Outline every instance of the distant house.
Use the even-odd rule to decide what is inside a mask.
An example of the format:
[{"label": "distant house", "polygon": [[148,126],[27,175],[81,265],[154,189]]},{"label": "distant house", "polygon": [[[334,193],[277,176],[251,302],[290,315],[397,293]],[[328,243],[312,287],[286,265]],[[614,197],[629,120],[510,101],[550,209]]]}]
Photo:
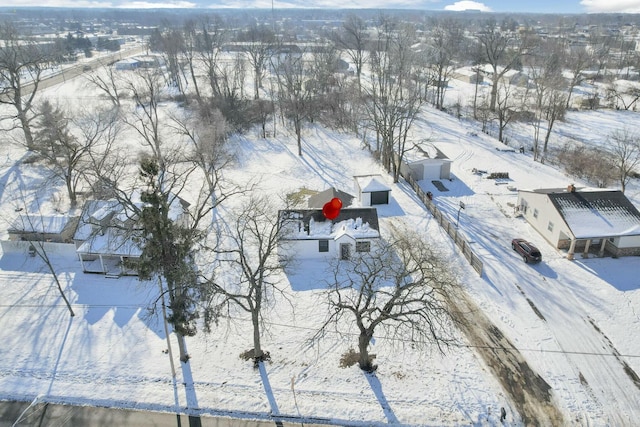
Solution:
[{"label": "distant house", "polygon": [[341,210],[340,214],[335,220],[328,220],[322,213],[322,209],[309,209],[283,210],[279,212],[279,219],[283,232],[283,237],[279,240],[278,253],[284,257],[294,257],[300,259],[348,259],[355,252],[370,252],[380,237],[377,212],[376,208],[348,208]]},{"label": "distant house", "polygon": [[342,202],[342,207],[345,208],[351,206],[355,197],[345,192],[336,189],[332,187],[309,197],[308,202],[308,207],[311,208],[321,209],[325,204],[334,198],[339,198]]},{"label": "distant house", "polygon": [[[529,77],[524,73],[520,71],[514,69],[510,69],[505,71],[504,67],[498,67],[497,72],[502,74],[500,77],[500,81],[504,84],[519,86],[526,86],[529,81]],[[481,71],[487,79],[491,81],[494,75],[492,66],[490,64],[486,64],[480,68]]]},{"label": "distant house", "polygon": [[560,188],[529,190],[519,190],[517,206],[524,217],[544,238],[557,248],[568,250],[568,258],[572,259],[576,251],[582,251],[585,256],[593,249],[600,256],[604,256],[605,252],[615,256],[640,255],[640,212],[625,196],[620,190],[578,189],[571,185],[566,188]]},{"label": "distant house", "polygon": [[[104,274],[108,276],[137,275],[137,267],[142,251],[140,244],[141,230],[137,224],[138,220],[137,210],[122,205],[118,200],[90,200],[85,205],[73,238],[76,245],[76,251],[82,266],[83,272]],[[171,207],[171,213],[173,221],[185,221],[189,204],[179,198],[175,198],[175,202]],[[133,199],[138,208],[142,209],[143,205],[139,200],[139,195],[134,195]]]},{"label": "distant house", "polygon": [[471,67],[462,67],[454,70],[451,74],[451,78],[467,83],[476,84],[476,83],[481,84],[484,79],[482,74],[477,70]]},{"label": "distant house", "polygon": [[156,55],[143,55],[134,57],[123,59],[114,63],[115,70],[132,70],[140,68],[148,69],[152,68],[156,68],[164,65],[164,60],[160,56]]},{"label": "distant house", "polygon": [[388,204],[391,188],[384,183],[384,180],[381,175],[378,174],[374,175],[366,175],[354,176],[356,190],[358,199],[363,207],[377,205]]},{"label": "distant house", "polygon": [[132,58],[128,58],[115,62],[113,67],[117,70],[133,70],[137,68],[139,68],[140,64],[138,60]]},{"label": "distant house", "polygon": [[78,223],[78,217],[71,217],[64,215],[21,214],[13,221],[8,230],[9,240],[28,241],[39,241],[57,243],[68,243],[72,241],[72,237]]}]

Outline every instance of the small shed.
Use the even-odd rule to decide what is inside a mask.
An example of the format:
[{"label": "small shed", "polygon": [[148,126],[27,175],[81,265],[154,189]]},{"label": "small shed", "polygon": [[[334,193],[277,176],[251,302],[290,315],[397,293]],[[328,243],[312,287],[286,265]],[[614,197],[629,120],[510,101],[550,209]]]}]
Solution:
[{"label": "small shed", "polygon": [[355,185],[358,195],[358,199],[363,207],[369,206],[389,204],[391,188],[385,184],[382,175],[377,174],[375,175],[366,175],[354,176]]}]

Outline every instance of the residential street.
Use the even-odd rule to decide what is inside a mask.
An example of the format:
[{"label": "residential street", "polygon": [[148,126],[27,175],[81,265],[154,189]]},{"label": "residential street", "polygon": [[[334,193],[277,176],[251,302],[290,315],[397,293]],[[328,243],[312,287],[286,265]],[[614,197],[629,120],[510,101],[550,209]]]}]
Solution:
[{"label": "residential street", "polygon": [[[32,406],[27,402],[5,402],[0,402],[0,427],[20,426],[25,427],[45,426],[66,427],[101,427],[124,426],[149,427],[153,426],[204,427],[246,427],[289,426],[300,425],[300,422],[296,423],[284,422],[280,420],[266,421],[204,416],[190,418],[185,414],[179,415],[168,413],[130,410],[84,406],[72,406],[37,403]],[[322,424],[311,424],[304,422],[305,427],[319,427]]]}]

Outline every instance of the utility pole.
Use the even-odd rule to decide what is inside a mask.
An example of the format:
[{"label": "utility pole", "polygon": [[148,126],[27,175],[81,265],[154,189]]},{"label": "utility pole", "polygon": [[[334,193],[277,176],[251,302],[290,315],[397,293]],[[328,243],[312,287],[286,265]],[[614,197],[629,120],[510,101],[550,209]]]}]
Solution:
[{"label": "utility pole", "polygon": [[459,208],[457,213],[456,228],[457,230],[459,223],[460,211],[463,209],[465,209],[465,205],[461,200],[459,203]]}]

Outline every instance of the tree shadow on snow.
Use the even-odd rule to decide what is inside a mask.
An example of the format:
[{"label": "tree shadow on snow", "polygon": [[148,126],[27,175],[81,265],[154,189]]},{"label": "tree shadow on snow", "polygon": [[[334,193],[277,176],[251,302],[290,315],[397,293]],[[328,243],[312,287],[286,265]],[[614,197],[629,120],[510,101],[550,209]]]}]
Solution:
[{"label": "tree shadow on snow", "polygon": [[77,296],[72,303],[85,306],[84,320],[91,325],[98,323],[108,316],[112,316],[112,322],[120,328],[126,327],[136,316],[152,331],[161,339],[166,338],[162,321],[161,301],[155,301],[154,286],[150,284],[146,285],[135,277],[122,277],[118,279],[108,278],[100,274],[77,273],[72,282],[71,287]]},{"label": "tree shadow on snow", "polygon": [[387,419],[389,424],[398,424],[399,422],[385,395],[384,395],[381,384],[374,371],[371,373],[364,373],[365,377],[369,383],[369,384],[377,399]]}]

